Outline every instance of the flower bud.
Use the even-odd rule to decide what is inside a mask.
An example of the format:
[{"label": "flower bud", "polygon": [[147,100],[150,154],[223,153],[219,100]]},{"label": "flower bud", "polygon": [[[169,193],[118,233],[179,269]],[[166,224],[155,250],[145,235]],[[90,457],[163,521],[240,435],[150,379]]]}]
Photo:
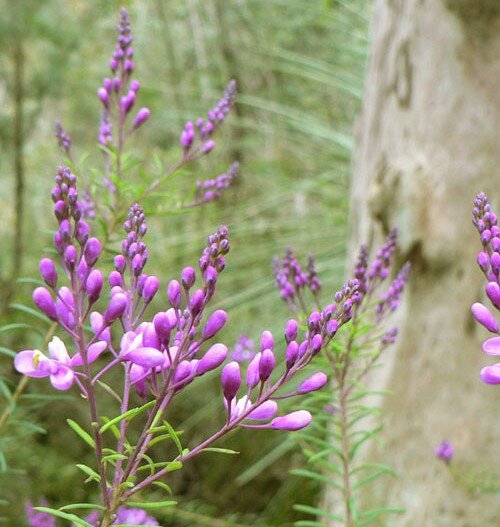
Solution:
[{"label": "flower bud", "polygon": [[275,358],[273,353],[271,349],[266,349],[262,351],[261,357],[259,363],[259,377],[262,382],[265,382],[270,376],[275,366]]},{"label": "flower bud", "polygon": [[110,100],[109,99],[109,95],[105,88],[101,87],[96,91],[98,96],[105,108],[109,107]]},{"label": "flower bud", "polygon": [[76,225],[75,232],[75,237],[81,246],[85,245],[89,237],[90,232],[90,228],[88,224],[83,220],[79,220]]},{"label": "flower bud", "polygon": [[94,303],[98,299],[102,289],[103,283],[103,278],[102,274],[99,270],[94,269],[90,273],[86,281],[86,290],[88,297],[90,303]]},{"label": "flower bud", "polygon": [[191,312],[193,317],[199,314],[203,308],[205,300],[205,295],[203,290],[199,289],[194,292],[189,302],[189,309]]},{"label": "flower bud", "polygon": [[161,349],[161,344],[157,333],[155,327],[153,323],[147,323],[143,331],[142,336],[142,340],[143,346],[152,348]]},{"label": "flower bud", "polygon": [[111,299],[104,315],[104,321],[106,325],[110,324],[115,320],[121,317],[124,313],[127,307],[128,303],[128,299],[126,295],[122,293],[116,293]]},{"label": "flower bud", "polygon": [[202,338],[205,340],[212,338],[218,331],[220,331],[225,324],[227,320],[227,315],[225,311],[221,310],[217,310],[209,317],[202,332]]},{"label": "flower bud", "polygon": [[181,286],[177,280],[171,280],[168,286],[168,298],[170,303],[173,308],[178,309],[181,304],[182,295],[181,294]]},{"label": "flower bud", "polygon": [[249,389],[253,389],[260,381],[259,368],[260,360],[262,355],[259,351],[251,361],[248,366],[246,376],[247,385]]},{"label": "flower bud", "polygon": [[159,312],[154,316],[153,321],[156,333],[162,342],[166,343],[169,341],[171,329],[169,318],[166,312]]},{"label": "flower bud", "polygon": [[76,265],[76,262],[78,258],[78,254],[76,248],[72,245],[68,245],[65,250],[64,257],[64,262],[66,266],[69,270],[74,270]]},{"label": "flower bud", "polygon": [[33,295],[33,300],[36,306],[50,318],[50,319],[55,320],[57,319],[55,304],[51,294],[45,287],[39,287],[34,290]]},{"label": "flower bud", "polygon": [[480,373],[480,378],[484,383],[492,385],[496,385],[500,384],[500,362],[491,366],[484,367]]},{"label": "flower bud", "polygon": [[224,396],[227,401],[231,401],[236,395],[241,385],[241,377],[240,366],[236,361],[232,361],[225,366],[222,371],[221,376],[221,381],[223,389]]},{"label": "flower bud", "polygon": [[303,410],[299,410],[280,417],[275,418],[270,424],[271,428],[278,430],[296,431],[304,428],[310,424],[312,420],[311,414],[307,411]]},{"label": "flower bud", "polygon": [[288,320],[285,326],[285,337],[287,344],[288,344],[296,339],[298,332],[298,324],[296,320],[292,319],[291,319],[289,320]]},{"label": "flower bud", "polygon": [[274,338],[271,332],[266,330],[262,333],[261,338],[261,351],[268,350],[273,350],[274,348]]},{"label": "flower bud", "polygon": [[494,306],[498,309],[500,309],[500,287],[497,282],[489,282],[486,287],[486,293],[488,297]]},{"label": "flower bud", "polygon": [[471,310],[473,315],[479,323],[483,325],[487,329],[491,332],[498,333],[499,327],[497,322],[487,307],[477,302],[472,305]]},{"label": "flower bud", "polygon": [[196,372],[197,375],[201,375],[218,367],[223,363],[227,356],[228,350],[226,346],[220,343],[217,343],[210,347],[209,349],[198,363],[197,365]]},{"label": "flower bud", "polygon": [[122,255],[116,255],[114,259],[114,264],[115,268],[119,273],[123,274],[126,268],[126,260],[124,256]]},{"label": "flower bud", "polygon": [[134,120],[133,125],[133,129],[137,129],[138,128],[148,120],[150,116],[151,111],[147,108],[141,108],[138,112]]},{"label": "flower bud", "polygon": [[203,144],[202,151],[203,154],[207,154],[211,152],[215,147],[216,145],[215,141],[211,140],[210,140],[208,141],[207,141]]},{"label": "flower bud", "polygon": [[339,323],[336,319],[332,319],[328,321],[326,328],[327,333],[329,337],[333,337],[337,332],[339,327]]},{"label": "flower bud", "polygon": [[286,365],[287,369],[289,369],[294,365],[298,358],[299,352],[299,346],[297,342],[295,341],[291,341],[288,345],[285,354]]},{"label": "flower bud", "polygon": [[255,420],[265,420],[272,419],[276,414],[278,410],[277,402],[271,400],[267,400],[261,404],[254,410],[247,415],[246,419]]},{"label": "flower bud", "polygon": [[148,303],[153,299],[159,288],[159,279],[155,276],[148,276],[145,281],[144,286],[142,292],[142,296],[145,302]]},{"label": "flower bud", "polygon": [[489,257],[487,253],[480,251],[477,255],[477,262],[479,266],[483,271],[487,271],[489,267]]},{"label": "flower bud", "polygon": [[191,267],[187,267],[185,268],[184,268],[181,274],[181,278],[182,284],[185,289],[189,289],[194,285],[196,277],[195,269]]},{"label": "flower bud", "polygon": [[500,355],[500,337],[494,337],[489,339],[484,342],[482,348],[484,353],[488,355],[492,355],[496,356]]},{"label": "flower bud", "polygon": [[115,286],[121,287],[124,285],[123,276],[119,272],[115,270],[110,273],[108,280],[110,286],[113,287],[117,287]]},{"label": "flower bud", "polygon": [[96,237],[92,237],[88,239],[88,240],[85,246],[84,252],[84,256],[87,264],[91,267],[96,263],[100,255],[101,251],[101,243]]},{"label": "flower bud", "polygon": [[322,372],[317,372],[307,379],[300,384],[298,388],[298,393],[304,394],[321,389],[328,381],[328,377]]},{"label": "flower bud", "polygon": [[311,350],[313,354],[314,355],[318,353],[321,350],[323,343],[322,335],[318,334],[312,338],[311,345]]},{"label": "flower bud", "polygon": [[58,274],[54,262],[49,258],[44,258],[39,262],[39,267],[40,273],[45,283],[51,287],[56,287],[58,279]]},{"label": "flower bud", "polygon": [[178,384],[186,379],[191,376],[192,370],[192,363],[186,360],[182,360],[178,365],[175,371],[174,378],[174,384]]}]

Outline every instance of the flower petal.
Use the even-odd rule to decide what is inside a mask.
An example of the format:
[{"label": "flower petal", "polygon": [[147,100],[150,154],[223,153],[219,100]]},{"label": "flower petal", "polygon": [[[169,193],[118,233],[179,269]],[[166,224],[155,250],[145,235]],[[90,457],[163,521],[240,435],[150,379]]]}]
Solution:
[{"label": "flower petal", "polygon": [[54,388],[58,390],[68,390],[72,386],[75,376],[73,371],[69,368],[63,365],[59,365],[56,373],[50,375],[50,380]]},{"label": "flower petal", "polygon": [[[106,350],[107,346],[107,342],[103,341],[99,341],[89,346],[87,353],[88,363],[92,363]],[[77,354],[73,356],[70,362],[71,367],[78,366],[83,366],[83,360],[80,353]]]},{"label": "flower petal", "polygon": [[500,384],[500,362],[491,366],[484,367],[480,373],[480,377],[483,382],[487,384],[496,385]]},{"label": "flower petal", "polygon": [[17,354],[14,360],[14,367],[19,372],[30,377],[41,378],[48,376],[50,373],[50,360],[38,350],[24,350]]},{"label": "flower petal", "polygon": [[51,341],[48,345],[48,348],[51,358],[63,364],[70,364],[70,358],[64,343],[61,339],[57,337],[53,337]]}]

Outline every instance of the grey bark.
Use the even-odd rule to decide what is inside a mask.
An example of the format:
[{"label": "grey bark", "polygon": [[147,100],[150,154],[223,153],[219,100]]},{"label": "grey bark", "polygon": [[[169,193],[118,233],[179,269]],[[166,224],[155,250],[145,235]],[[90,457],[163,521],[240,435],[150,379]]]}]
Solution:
[{"label": "grey bark", "polygon": [[433,456],[433,447],[446,437],[456,448],[455,463],[466,470],[478,467],[500,471],[496,450],[500,435],[500,390],[482,385],[478,377],[481,366],[489,362],[479,349],[486,332],[471,321],[469,306],[482,296],[482,279],[474,261],[479,242],[470,221],[472,200],[478,191],[485,190],[500,211],[500,188],[498,182],[500,162],[500,4],[497,0],[375,0],[373,13],[371,54],[368,66],[362,113],[358,128],[351,196],[351,237],[353,254],[361,242],[378,242],[392,225],[399,227],[401,246],[399,261],[410,259],[414,267],[401,316],[399,345],[386,356],[385,365],[372,382],[395,392],[385,401],[388,408],[387,423],[382,442],[366,454],[371,460],[386,462],[398,471],[399,479],[385,479],[365,500],[406,507],[406,514],[387,520],[387,526],[478,527],[500,525],[500,499],[493,495],[470,495]]}]

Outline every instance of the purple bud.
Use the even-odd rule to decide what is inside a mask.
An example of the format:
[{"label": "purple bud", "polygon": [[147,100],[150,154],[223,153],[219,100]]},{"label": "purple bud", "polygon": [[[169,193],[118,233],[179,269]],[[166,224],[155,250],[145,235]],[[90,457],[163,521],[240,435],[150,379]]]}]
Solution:
[{"label": "purple bud", "polygon": [[216,145],[215,141],[211,140],[209,140],[203,144],[202,151],[203,154],[207,154],[211,152],[215,147]]},{"label": "purple bud", "polygon": [[250,363],[247,369],[246,378],[247,384],[249,389],[253,389],[260,381],[259,370],[259,365],[262,353],[258,352],[255,356]]},{"label": "purple bud", "polygon": [[500,362],[491,366],[484,367],[480,373],[480,378],[484,383],[492,385],[496,385],[500,384]]},{"label": "purple bud", "polygon": [[50,293],[45,287],[39,287],[34,290],[33,295],[33,300],[36,306],[43,312],[52,320],[56,320],[57,316],[54,301]]},{"label": "purple bud", "polygon": [[189,309],[194,317],[199,314],[203,308],[205,300],[205,295],[203,290],[199,289],[194,292],[189,302]]},{"label": "purple bud", "polygon": [[90,303],[94,303],[99,297],[103,284],[103,278],[102,273],[98,270],[92,270],[89,275],[86,281],[86,289],[88,297]]},{"label": "purple bud", "polygon": [[174,383],[177,384],[191,376],[192,370],[192,363],[186,360],[182,360],[178,365],[175,371],[174,379]]},{"label": "purple bud", "polygon": [[180,307],[182,298],[181,293],[181,286],[177,280],[171,280],[168,286],[168,295],[169,301],[172,307],[176,309]]},{"label": "purple bud", "polygon": [[159,279],[155,276],[149,276],[145,281],[144,286],[142,292],[142,296],[146,303],[150,302],[153,298],[157,292],[159,288]]},{"label": "purple bud", "polygon": [[225,311],[221,310],[217,310],[209,317],[206,323],[202,333],[202,338],[205,340],[212,338],[217,332],[221,330],[226,323],[227,319],[227,315]]},{"label": "purple bud", "polygon": [[493,252],[490,257],[490,261],[493,271],[497,273],[500,268],[500,254],[497,252]]},{"label": "purple bud", "polygon": [[166,312],[159,312],[154,316],[153,321],[156,333],[157,333],[161,341],[168,342],[170,335],[171,328],[168,316]]},{"label": "purple bud", "polygon": [[303,410],[299,410],[280,417],[275,418],[271,423],[271,428],[278,430],[296,431],[304,428],[310,424],[312,420],[311,414],[307,411]]},{"label": "purple bud", "polygon": [[241,385],[241,377],[240,366],[236,361],[232,361],[225,366],[222,371],[221,376],[221,380],[223,391],[225,397],[228,402],[232,400],[236,395]]},{"label": "purple bud", "polygon": [[496,308],[500,310],[500,287],[497,282],[489,282],[486,287],[486,293],[488,297]]},{"label": "purple bud", "polygon": [[102,87],[97,90],[97,92],[98,96],[104,106],[107,108],[109,107],[109,95],[106,89]]},{"label": "purple bud", "polygon": [[182,284],[185,289],[189,289],[194,285],[196,277],[195,269],[191,267],[187,267],[185,268],[184,268],[181,274],[181,278]]},{"label": "purple bud", "polygon": [[91,268],[97,261],[101,252],[101,244],[99,240],[94,237],[90,237],[85,246],[84,252],[84,256],[87,263]]},{"label": "purple bud", "polygon": [[496,356],[500,355],[500,337],[494,337],[489,339],[484,342],[482,348],[484,353],[488,355],[492,355]]},{"label": "purple bud", "polygon": [[104,321],[106,325],[110,324],[115,320],[123,315],[127,307],[128,303],[128,299],[126,295],[122,293],[116,293],[111,299],[104,315]]},{"label": "purple bud", "polygon": [[123,274],[126,268],[126,260],[124,256],[122,255],[116,255],[114,259],[114,264],[115,268],[118,272]]},{"label": "purple bud", "polygon": [[115,270],[110,273],[108,280],[111,287],[117,287],[115,286],[122,287],[124,284],[123,277],[119,272]]},{"label": "purple bud", "polygon": [[313,337],[313,338],[311,342],[311,350],[313,354],[314,355],[318,353],[321,350],[323,343],[322,335],[318,334]]},{"label": "purple bud", "polygon": [[83,220],[79,220],[76,225],[75,232],[75,237],[82,247],[83,246],[84,246],[88,239],[90,232],[90,228],[88,224]]},{"label": "purple bud", "polygon": [[142,335],[142,342],[143,346],[158,349],[159,351],[161,344],[157,333],[155,327],[153,323],[147,323],[144,328]]},{"label": "purple bud", "polygon": [[302,394],[308,393],[314,391],[321,389],[328,381],[328,377],[322,372],[317,372],[307,379],[300,384],[298,388],[298,392]]},{"label": "purple bud", "polygon": [[131,81],[130,85],[130,89],[136,92],[138,92],[140,88],[140,84],[139,81],[134,79],[134,80]]},{"label": "purple bud", "polygon": [[291,341],[288,345],[285,353],[285,357],[287,369],[289,369],[294,365],[298,358],[299,352],[299,346],[297,342],[295,341]]},{"label": "purple bud", "polygon": [[71,270],[75,270],[76,262],[78,258],[78,254],[76,248],[72,245],[68,245],[65,250],[64,257],[64,261],[67,268]]},{"label": "purple bud", "polygon": [[329,337],[333,337],[337,332],[339,327],[339,323],[336,319],[332,319],[327,323],[326,330]]},{"label": "purple bud", "polygon": [[477,302],[472,305],[471,310],[473,315],[479,323],[483,325],[487,329],[491,332],[498,333],[499,327],[497,322],[487,307]]},{"label": "purple bud", "polygon": [[151,111],[147,108],[141,108],[138,112],[134,120],[133,125],[133,129],[137,129],[138,128],[148,120],[150,116]]},{"label": "purple bud", "polygon": [[51,287],[56,287],[58,279],[58,274],[54,262],[49,258],[45,258],[40,261],[39,266],[40,273],[45,283]]},{"label": "purple bud", "polygon": [[291,320],[288,320],[285,326],[285,337],[287,344],[288,344],[296,339],[298,332],[298,322],[293,319],[289,319]]},{"label": "purple bud", "polygon": [[210,347],[209,349],[198,363],[197,365],[196,372],[197,375],[201,375],[218,367],[223,363],[227,356],[228,350],[226,346],[220,343],[217,343]]},{"label": "purple bud", "polygon": [[266,349],[262,351],[261,357],[259,363],[259,377],[262,382],[266,381],[270,376],[275,366],[275,358],[273,353],[270,349]]},{"label": "purple bud", "polygon": [[489,267],[489,258],[487,253],[483,252],[479,252],[477,255],[477,262],[479,266],[483,271],[487,271]]},{"label": "purple bud", "polygon": [[274,339],[272,333],[269,331],[265,330],[262,334],[261,339],[261,351],[274,349]]}]

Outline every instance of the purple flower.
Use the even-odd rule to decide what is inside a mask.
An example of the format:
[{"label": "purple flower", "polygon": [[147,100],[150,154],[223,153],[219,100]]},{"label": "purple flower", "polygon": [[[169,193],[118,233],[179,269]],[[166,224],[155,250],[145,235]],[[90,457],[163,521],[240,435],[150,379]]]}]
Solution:
[{"label": "purple flower", "polygon": [[[30,527],[56,527],[57,523],[55,517],[49,514],[44,512],[40,512],[35,510],[31,501],[27,501],[25,504],[25,508],[26,518]],[[41,506],[47,506],[47,501],[42,499]]]},{"label": "purple flower", "polygon": [[445,440],[441,443],[435,448],[435,456],[439,459],[443,460],[447,464],[449,464],[454,454],[454,450],[450,442]]},{"label": "purple flower", "polygon": [[254,347],[254,342],[245,335],[241,334],[237,341],[232,350],[231,358],[232,360],[240,363],[250,361],[256,354]]}]

